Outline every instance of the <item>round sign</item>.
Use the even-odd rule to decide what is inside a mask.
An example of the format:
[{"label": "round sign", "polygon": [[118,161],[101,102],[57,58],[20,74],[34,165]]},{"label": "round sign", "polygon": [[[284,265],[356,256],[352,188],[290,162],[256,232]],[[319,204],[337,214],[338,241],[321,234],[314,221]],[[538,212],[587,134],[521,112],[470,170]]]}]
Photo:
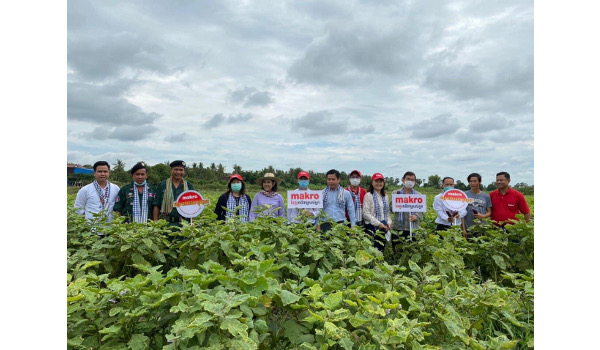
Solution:
[{"label": "round sign", "polygon": [[468,198],[464,192],[460,190],[456,189],[445,191],[441,197],[442,202],[447,209],[451,211],[456,211],[466,209],[469,203],[473,201],[473,199]]},{"label": "round sign", "polygon": [[210,201],[207,199],[203,199],[200,193],[192,190],[187,190],[189,191],[185,191],[179,195],[173,205],[175,206],[180,215],[186,218],[193,218],[199,215],[203,210],[205,206],[209,204]]}]

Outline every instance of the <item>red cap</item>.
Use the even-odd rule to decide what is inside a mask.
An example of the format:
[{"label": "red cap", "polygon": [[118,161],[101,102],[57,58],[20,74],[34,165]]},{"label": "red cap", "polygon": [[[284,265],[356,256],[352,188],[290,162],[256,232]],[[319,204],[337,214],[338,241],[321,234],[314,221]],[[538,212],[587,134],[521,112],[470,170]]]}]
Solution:
[{"label": "red cap", "polygon": [[302,172],[299,172],[297,178],[300,179],[298,178],[305,176],[303,177],[308,177],[306,178],[310,179],[310,177],[309,173],[305,171],[300,171]]},{"label": "red cap", "polygon": [[372,180],[383,179],[385,180],[383,175],[380,173],[374,173],[372,176]]},{"label": "red cap", "polygon": [[362,177],[362,176],[361,172],[357,170],[354,170],[350,172],[349,176],[353,174],[354,173],[356,173],[360,176],[358,177]]},{"label": "red cap", "polygon": [[232,174],[231,176],[230,174],[229,181],[231,181],[233,179],[239,179],[240,181],[244,181],[241,175],[237,174]]}]

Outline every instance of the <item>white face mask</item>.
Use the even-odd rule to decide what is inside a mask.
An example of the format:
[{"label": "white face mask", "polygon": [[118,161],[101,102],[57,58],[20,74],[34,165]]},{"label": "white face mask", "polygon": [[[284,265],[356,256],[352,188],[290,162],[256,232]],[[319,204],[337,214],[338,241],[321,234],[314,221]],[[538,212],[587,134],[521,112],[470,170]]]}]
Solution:
[{"label": "white face mask", "polygon": [[404,182],[404,187],[409,188],[407,189],[412,189],[414,187],[415,183],[414,181],[408,181],[408,180]]},{"label": "white face mask", "polygon": [[360,183],[360,179],[353,178],[351,179],[350,180],[350,184],[353,186],[358,186]]}]

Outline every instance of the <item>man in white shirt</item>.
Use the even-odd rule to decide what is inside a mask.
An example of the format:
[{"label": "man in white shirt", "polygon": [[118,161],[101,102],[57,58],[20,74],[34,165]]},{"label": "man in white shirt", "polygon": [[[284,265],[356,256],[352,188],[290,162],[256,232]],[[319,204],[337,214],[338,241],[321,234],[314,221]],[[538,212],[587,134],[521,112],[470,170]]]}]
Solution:
[{"label": "man in white shirt", "polygon": [[466,215],[466,209],[462,209],[458,211],[452,212],[447,209],[444,205],[442,201],[441,197],[445,192],[454,188],[454,179],[450,177],[444,177],[442,181],[442,185],[443,191],[434,198],[433,207],[437,214],[437,218],[434,220],[437,225],[436,231],[443,231],[449,229],[452,225],[461,225],[461,218]]},{"label": "man in white shirt", "polygon": [[94,214],[102,212],[107,217],[107,221],[111,221],[113,217],[112,213],[113,209],[119,189],[117,185],[110,183],[108,180],[110,173],[110,165],[105,161],[98,161],[93,165],[95,181],[83,187],[78,191],[74,205],[78,214],[83,214],[87,220],[93,219]]}]

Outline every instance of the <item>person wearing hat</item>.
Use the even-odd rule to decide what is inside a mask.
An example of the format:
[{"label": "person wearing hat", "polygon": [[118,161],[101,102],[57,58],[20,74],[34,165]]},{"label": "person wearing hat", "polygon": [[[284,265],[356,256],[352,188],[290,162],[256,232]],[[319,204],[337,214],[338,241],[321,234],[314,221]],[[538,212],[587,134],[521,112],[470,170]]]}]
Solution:
[{"label": "person wearing hat", "polygon": [[158,187],[157,192],[157,198],[153,212],[154,220],[163,219],[169,222],[169,226],[181,226],[181,220],[191,221],[189,219],[182,217],[174,206],[174,202],[180,194],[188,190],[194,190],[193,185],[184,179],[186,163],[181,160],[177,160],[170,163],[171,171],[171,177],[161,182]]},{"label": "person wearing hat", "polygon": [[93,165],[95,181],[83,187],[78,191],[74,205],[78,214],[84,215],[87,220],[92,220],[95,214],[103,212],[109,222],[113,219],[112,211],[119,190],[118,186],[108,181],[110,173],[110,166],[108,162],[104,161],[98,161]]},{"label": "person wearing hat", "polygon": [[[323,191],[323,211],[328,219],[332,220],[336,223],[344,223],[346,220],[346,212],[349,216],[349,222],[351,227],[355,226],[356,221],[354,204],[350,192],[341,187],[339,184],[341,177],[340,172],[334,168],[326,172],[327,186]],[[319,228],[324,232],[328,232],[332,227],[332,223],[328,222],[321,222]]]},{"label": "person wearing hat", "polygon": [[234,174],[229,177],[229,181],[227,187],[227,191],[219,197],[214,211],[217,216],[217,220],[225,222],[230,220],[235,217],[239,219],[240,222],[248,222],[249,218],[251,200],[250,196],[245,193],[245,185],[242,176],[238,174]]},{"label": "person wearing hat", "polygon": [[[357,226],[363,226],[364,223],[363,218],[363,207],[364,197],[366,193],[366,190],[360,187],[360,185],[362,178],[361,172],[357,170],[353,170],[349,175],[350,185],[347,189],[350,193],[354,202],[356,222]],[[348,213],[346,213],[346,219],[350,220]]]},{"label": "person wearing hat", "polygon": [[[287,212],[288,223],[298,223],[303,222],[297,216],[309,217],[309,223],[316,224],[316,217],[320,214],[320,209],[289,208],[288,207]],[[299,187],[297,190],[302,191],[307,191],[310,179],[310,174],[305,171],[300,171],[297,176]]]},{"label": "person wearing hat", "polygon": [[[276,191],[281,180],[272,173],[267,173],[263,176],[255,181],[263,189],[254,196],[250,210],[249,221],[253,221],[260,216],[264,216],[285,217],[285,207],[283,197]],[[271,207],[265,208],[266,204]],[[262,210],[259,214],[255,211],[259,211]]]},{"label": "person wearing hat", "polygon": [[[364,208],[363,215],[365,222],[365,230],[373,235],[374,239],[374,246],[382,252],[383,252],[385,245],[385,239],[384,235],[391,229],[391,224],[390,217],[391,211],[388,197],[385,193],[385,181],[384,176],[380,173],[374,173],[368,190],[364,198]],[[381,231],[380,233],[375,231]]]},{"label": "person wearing hat", "polygon": [[148,172],[145,162],[139,162],[134,165],[130,171],[133,181],[121,188],[117,196],[113,210],[117,216],[126,216],[128,221],[140,223],[145,223],[149,220],[153,220],[153,209],[156,199],[156,191],[152,186],[147,183]]}]

